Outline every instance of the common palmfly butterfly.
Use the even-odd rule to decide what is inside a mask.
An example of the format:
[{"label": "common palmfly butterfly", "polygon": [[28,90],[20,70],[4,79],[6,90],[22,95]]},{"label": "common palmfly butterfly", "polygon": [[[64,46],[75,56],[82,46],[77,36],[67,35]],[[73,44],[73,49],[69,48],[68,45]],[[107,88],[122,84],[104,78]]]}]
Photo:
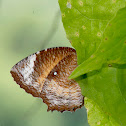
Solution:
[{"label": "common palmfly butterfly", "polygon": [[51,110],[51,111],[56,110],[61,112],[66,111],[74,111],[79,108],[81,108],[84,104],[84,98],[81,93],[81,89],[76,81],[72,79],[68,79],[68,78],[72,72],[77,66],[77,55],[75,49],[68,47],[57,47],[53,48],[50,48],[40,51],[29,56],[22,60],[12,67],[11,71],[12,76],[16,82],[22,88],[28,93],[32,94],[34,97],[38,97],[42,98],[44,103],[46,103],[48,107],[48,111]]}]

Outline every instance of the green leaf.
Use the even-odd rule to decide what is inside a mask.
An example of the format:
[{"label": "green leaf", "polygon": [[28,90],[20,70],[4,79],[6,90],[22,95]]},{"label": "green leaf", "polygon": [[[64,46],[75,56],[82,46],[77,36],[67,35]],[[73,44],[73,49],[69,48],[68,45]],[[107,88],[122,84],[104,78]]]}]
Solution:
[{"label": "green leaf", "polygon": [[97,104],[96,104],[91,100],[87,98],[85,98],[85,106],[87,109],[88,118],[88,122],[90,125],[97,126],[119,126],[119,124],[114,120],[112,120],[114,119],[110,117],[112,116],[106,115],[105,115],[103,111],[99,108]]},{"label": "green leaf", "polygon": [[77,67],[73,73],[71,74],[70,78],[74,78],[86,73],[90,72],[94,70],[100,69],[102,67],[103,63],[107,63],[110,64],[114,63],[121,64],[125,64],[126,62],[126,15],[126,8],[122,8],[124,9],[119,10],[115,18],[108,24],[106,29],[103,35],[102,43],[101,44],[94,54],[92,54],[90,58],[89,58]]},{"label": "green leaf", "polygon": [[73,47],[76,49],[78,58],[78,64],[80,64],[85,60],[88,58],[95,52],[102,40],[104,31],[109,21],[115,16],[117,11],[121,8],[125,7],[125,0],[59,0],[60,9],[61,9],[63,25],[65,29],[67,37],[70,41]]},{"label": "green leaf", "polygon": [[[125,7],[125,0],[70,0],[59,0],[60,9],[61,9],[63,25],[65,29],[67,37],[70,41],[73,47],[76,49],[78,58],[78,65],[82,64],[82,62],[86,62],[88,58],[92,56],[92,55],[100,45],[104,37],[104,33],[108,23],[115,17],[118,10],[124,7]],[[102,126],[115,126],[119,124],[119,125],[124,126],[126,125],[126,89],[126,65],[119,65],[113,64],[113,69],[110,65],[104,64],[102,67],[96,63],[98,62],[94,60],[94,62],[93,66],[97,65],[97,67],[102,68],[100,69],[78,77],[74,79],[79,83],[82,91],[82,94],[88,98],[88,100],[85,100],[85,104],[89,111],[88,112],[88,120],[90,125],[94,126],[98,124]],[[104,60],[102,60],[102,59],[98,61],[102,64]],[[93,68],[88,68],[91,69]]]},{"label": "green leaf", "polygon": [[[117,65],[116,67],[118,68],[107,67],[106,64],[101,70],[94,73],[88,74],[88,77],[84,79],[79,80],[75,80],[79,83],[82,90],[82,94],[93,101],[95,104],[93,105],[97,104],[100,109],[101,109],[104,116],[108,116],[109,118],[113,118],[115,121],[121,125],[125,126],[126,124],[126,90],[125,92],[126,86],[126,65],[121,66],[121,68],[120,69]],[[100,114],[98,114],[99,118],[102,118]],[[89,109],[93,107],[91,106],[89,106]],[[90,116],[92,116],[91,114],[90,112]],[[92,113],[93,115],[93,110]]]}]

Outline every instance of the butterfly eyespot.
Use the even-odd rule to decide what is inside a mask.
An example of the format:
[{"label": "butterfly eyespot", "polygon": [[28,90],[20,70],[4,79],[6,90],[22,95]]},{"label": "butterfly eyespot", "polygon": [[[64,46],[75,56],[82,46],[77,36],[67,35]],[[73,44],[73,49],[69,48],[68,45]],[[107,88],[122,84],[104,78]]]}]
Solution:
[{"label": "butterfly eyespot", "polygon": [[55,75],[57,75],[57,72],[52,73]]},{"label": "butterfly eyespot", "polygon": [[32,94],[35,98],[36,97],[42,98],[43,102],[47,104],[48,108],[48,112],[50,109],[51,111],[56,110],[61,112],[66,111],[74,111],[79,108],[81,108],[84,104],[84,98],[81,93],[81,89],[76,81],[68,79],[68,78],[72,72],[77,66],[77,56],[76,52],[73,48],[67,47],[60,47],[56,48],[51,48],[40,51],[29,56],[22,60],[12,67],[11,71],[12,76],[16,82],[22,88],[28,93]]}]

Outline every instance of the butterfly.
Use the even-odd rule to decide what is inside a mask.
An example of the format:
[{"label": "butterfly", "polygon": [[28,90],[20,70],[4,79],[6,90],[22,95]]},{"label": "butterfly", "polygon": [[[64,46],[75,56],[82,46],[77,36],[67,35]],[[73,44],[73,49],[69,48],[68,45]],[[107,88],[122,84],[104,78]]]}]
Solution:
[{"label": "butterfly", "polygon": [[66,111],[74,111],[79,108],[81,108],[84,104],[84,98],[81,93],[81,89],[76,81],[72,79],[68,79],[68,78],[72,72],[77,66],[77,55],[75,49],[68,47],[57,47],[53,48],[49,48],[41,51],[39,51],[29,56],[22,60],[12,67],[11,71],[10,72],[16,83],[20,85],[20,87],[24,89],[26,92],[31,94],[35,97],[37,97],[42,98],[44,103],[46,103],[48,107],[47,111],[52,111],[56,110],[61,112]]}]

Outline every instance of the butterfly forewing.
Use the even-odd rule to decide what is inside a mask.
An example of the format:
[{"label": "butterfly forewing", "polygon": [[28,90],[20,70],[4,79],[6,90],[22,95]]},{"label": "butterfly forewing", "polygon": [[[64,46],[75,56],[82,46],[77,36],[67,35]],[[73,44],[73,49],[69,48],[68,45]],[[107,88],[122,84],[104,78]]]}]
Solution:
[{"label": "butterfly forewing", "polygon": [[51,48],[44,50],[41,51],[29,56],[22,60],[18,63],[11,69],[11,73],[14,79],[20,86],[21,87],[25,89],[25,91],[31,94],[36,97],[40,97],[44,100],[42,101],[47,104],[49,110],[53,111],[54,110],[61,111],[61,112],[66,110],[69,111],[74,111],[78,108],[79,108],[84,105],[83,97],[81,94],[81,90],[78,84],[73,80],[68,79],[68,78],[72,72],[77,66],[77,59],[76,52],[74,49],[67,47],[58,47],[54,48]]}]

